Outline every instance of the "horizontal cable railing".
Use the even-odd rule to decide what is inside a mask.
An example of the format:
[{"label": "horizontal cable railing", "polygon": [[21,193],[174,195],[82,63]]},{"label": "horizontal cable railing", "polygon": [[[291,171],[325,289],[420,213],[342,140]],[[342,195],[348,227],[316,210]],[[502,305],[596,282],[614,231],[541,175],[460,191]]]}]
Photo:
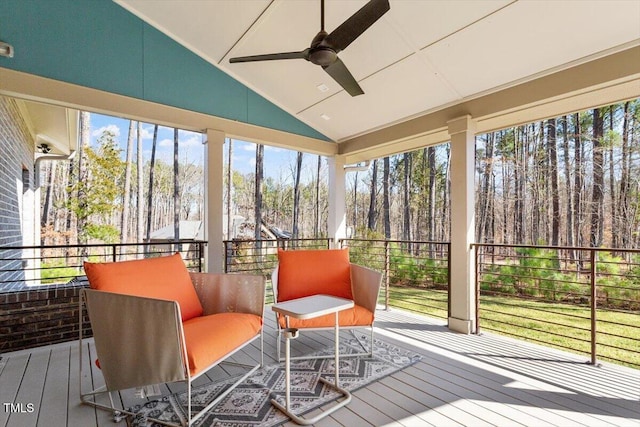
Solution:
[{"label": "horizontal cable railing", "polygon": [[380,297],[387,309],[391,306],[440,318],[448,318],[450,313],[449,296],[450,281],[449,277],[450,265],[449,253],[450,247],[449,242],[361,239],[340,239],[341,247],[350,247],[350,261],[379,271],[384,272],[383,285]]},{"label": "horizontal cable railing", "polygon": [[316,239],[264,239],[260,240],[248,239],[237,239],[224,241],[225,255],[224,269],[226,273],[248,273],[261,274],[266,276],[270,275],[277,264],[277,255],[278,249],[328,249],[330,244],[330,239],[324,238]]},{"label": "horizontal cable railing", "polygon": [[600,359],[640,368],[640,250],[491,244],[474,244],[476,256],[477,330],[484,329],[559,348],[588,355],[593,365]]},{"label": "horizontal cable railing", "polygon": [[[476,259],[477,330],[489,330],[538,343],[588,355],[592,364],[602,359],[640,369],[640,250],[485,244],[472,244]],[[450,243],[443,242],[361,239],[341,239],[338,246],[350,248],[350,261],[383,272],[384,280],[379,302],[386,307],[396,307],[435,317],[448,318],[450,314]],[[205,241],[175,243],[171,242],[51,246],[0,247],[0,292],[7,292],[35,285],[62,285],[85,280],[82,265],[83,260],[105,262],[158,256],[180,251],[191,271],[203,271]],[[225,254],[224,267],[226,273],[250,273],[264,275],[270,288],[270,275],[277,263],[277,249],[326,249],[330,247],[330,239],[311,239],[235,240],[224,241]],[[267,303],[272,303],[272,292],[268,291]]]},{"label": "horizontal cable railing", "polygon": [[151,243],[106,244],[30,246],[24,246],[0,247],[0,292],[9,292],[24,289],[32,286],[53,285],[63,285],[85,280],[83,265],[83,261],[100,262],[109,262],[156,257],[173,253],[180,252],[189,270],[198,272],[203,270],[205,241],[184,241],[180,242],[166,241],[155,241]]},{"label": "horizontal cable railing", "polygon": [[309,238],[305,239],[264,239],[260,240],[250,239],[241,239],[227,240],[223,242],[225,252],[224,269],[225,273],[235,273],[258,274],[264,276],[267,280],[266,304],[273,304],[273,294],[271,286],[271,274],[277,264],[278,260],[277,255],[278,249],[290,250],[307,249],[328,249],[330,246],[330,239],[326,238]]}]

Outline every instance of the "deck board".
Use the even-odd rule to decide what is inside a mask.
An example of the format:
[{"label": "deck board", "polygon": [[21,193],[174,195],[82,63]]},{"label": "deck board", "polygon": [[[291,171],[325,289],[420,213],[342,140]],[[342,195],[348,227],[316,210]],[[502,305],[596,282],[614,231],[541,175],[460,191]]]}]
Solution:
[{"label": "deck board", "polygon": [[38,414],[37,427],[45,427],[54,425],[63,426],[67,423],[67,415],[68,405],[60,405],[60,400],[59,396],[68,396],[69,376],[70,347],[52,348],[42,394],[42,400]]},{"label": "deck board", "polygon": [[[34,352],[29,359],[16,396],[14,401],[21,406],[19,412],[10,413],[8,421],[10,423],[16,422],[13,420],[19,421],[22,427],[36,426],[39,411],[35,411],[35,407],[40,407],[42,392],[44,385],[44,375],[41,373],[46,373],[51,352],[50,351]],[[35,405],[33,411],[26,405]]]},{"label": "deck board", "polygon": [[[640,371],[609,364],[597,367],[586,364],[584,357],[487,333],[476,336],[453,333],[440,321],[397,310],[377,312],[376,338],[421,354],[422,361],[354,392],[352,403],[316,424],[323,427],[380,425],[401,427],[426,426],[636,426],[640,425]],[[37,410],[31,414],[0,412],[0,427],[54,426],[114,426],[111,414],[80,403],[78,389],[81,380],[84,392],[103,384],[102,375],[92,362],[96,357],[92,340],[86,340],[82,348],[83,378],[78,378],[79,346],[75,342],[4,354],[0,362],[0,401],[5,402],[33,403]],[[333,331],[304,333],[292,343],[292,354],[303,354],[333,346]],[[265,313],[264,364],[275,363],[276,342],[275,319],[268,306]],[[234,362],[255,364],[260,362],[260,341],[256,340],[230,358]],[[235,366],[222,365],[205,374],[197,383],[219,380],[239,372]],[[146,401],[129,390],[114,394],[116,407],[129,407]],[[161,386],[164,394],[183,390],[183,385]],[[323,411],[320,407],[305,416],[311,417]],[[296,425],[288,421],[287,427]]]}]

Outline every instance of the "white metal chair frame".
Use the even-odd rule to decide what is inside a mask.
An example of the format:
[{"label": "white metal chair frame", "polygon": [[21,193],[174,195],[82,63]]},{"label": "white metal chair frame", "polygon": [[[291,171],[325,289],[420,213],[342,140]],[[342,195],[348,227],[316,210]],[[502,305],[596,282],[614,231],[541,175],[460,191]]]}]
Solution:
[{"label": "white metal chair frame", "polygon": [[[374,348],[374,334],[375,312],[377,305],[378,297],[382,279],[382,273],[350,262],[351,281],[353,300],[355,304],[365,308],[374,314],[374,319],[370,325],[363,326],[359,325],[355,326],[344,325],[340,325],[340,329],[347,329],[352,331],[359,329],[366,329],[370,330],[370,344],[369,349],[358,339],[364,351],[360,353],[345,355],[340,355],[340,357],[372,356]],[[280,324],[278,314],[275,313],[276,317],[277,339],[276,347],[277,351],[277,361],[283,361],[284,359],[281,355],[281,343],[282,339],[288,328],[288,324],[284,329]],[[279,266],[277,266],[272,273],[272,287],[275,303],[279,302],[278,297],[278,276]],[[334,326],[320,327],[298,328],[299,331],[334,331]],[[326,358],[331,358],[335,356],[328,355],[326,356],[301,356],[291,357],[290,360],[298,360]]]},{"label": "white metal chair frame", "polygon": [[[115,422],[120,421],[125,415],[137,415],[125,409],[116,408],[111,392],[131,388],[174,382],[185,382],[187,387],[187,421],[180,426],[190,426],[226,396],[239,384],[263,365],[263,327],[259,333],[192,376],[188,364],[187,352],[179,305],[175,302],[88,289],[83,289],[80,296],[79,325],[80,398],[82,403],[113,412]],[[203,315],[228,312],[251,313],[264,318],[264,278],[260,276],[189,273],[204,310]],[[128,370],[116,365],[116,375],[109,371],[109,356],[101,360],[100,366],[106,381],[111,387],[103,386],[86,393],[82,392],[83,366],[83,335],[82,331],[83,309],[86,305],[97,346],[105,350],[105,344],[114,348],[105,352],[110,356],[128,358],[122,348],[128,348],[128,354],[143,351],[146,364],[135,364]],[[221,362],[250,369],[222,394],[195,415],[191,415],[191,391],[193,381]],[[232,355],[251,343],[260,337],[260,364],[248,365],[225,361]],[[96,402],[97,395],[107,393],[111,406]],[[174,426],[178,425],[149,417],[149,420],[165,425]],[[145,339],[141,345],[141,334]],[[98,348],[98,359],[102,355]],[[162,352],[153,351],[162,348]],[[144,334],[139,330],[144,327]]]}]

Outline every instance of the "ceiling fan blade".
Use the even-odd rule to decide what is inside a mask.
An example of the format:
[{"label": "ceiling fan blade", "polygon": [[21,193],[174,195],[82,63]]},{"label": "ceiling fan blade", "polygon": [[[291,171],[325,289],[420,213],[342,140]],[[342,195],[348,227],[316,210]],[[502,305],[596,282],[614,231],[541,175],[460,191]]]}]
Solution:
[{"label": "ceiling fan blade", "polygon": [[338,57],[334,63],[322,68],[338,83],[352,96],[356,96],[364,94],[363,91],[344,63],[343,63]]},{"label": "ceiling fan blade", "polygon": [[340,25],[325,38],[324,42],[337,52],[343,50],[363,33],[390,9],[389,0],[371,0],[359,10]]},{"label": "ceiling fan blade", "polygon": [[305,50],[297,52],[289,52],[270,54],[255,55],[251,56],[229,58],[229,62],[232,63],[250,62],[261,61],[273,60],[296,59],[307,59],[309,51],[309,49],[305,49]]}]

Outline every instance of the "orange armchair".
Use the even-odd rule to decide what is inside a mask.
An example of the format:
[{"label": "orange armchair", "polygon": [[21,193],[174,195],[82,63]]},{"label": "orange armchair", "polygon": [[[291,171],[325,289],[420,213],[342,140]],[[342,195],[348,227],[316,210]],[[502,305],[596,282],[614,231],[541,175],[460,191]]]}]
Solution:
[{"label": "orange armchair", "polygon": [[[110,400],[112,391],[151,386],[157,384],[182,381],[186,383],[188,396],[187,418],[181,425],[190,425],[216,404],[237,385],[262,365],[262,338],[265,282],[262,276],[189,273],[178,253],[173,256],[111,263],[85,263],[84,267],[91,289],[83,290],[80,305],[81,311],[85,303],[90,320],[100,367],[106,386],[88,393],[80,392],[81,402],[114,412],[116,419],[129,412],[114,408],[112,399],[110,407],[97,402],[96,394],[108,392]],[[197,414],[191,415],[191,385],[194,380],[257,338],[260,338],[261,364],[254,366],[222,395]],[[82,349],[82,331],[79,343]],[[81,377],[83,363],[80,359]]]},{"label": "orange armchair", "polygon": [[[354,308],[339,312],[338,317],[339,326],[346,329],[367,328],[371,330],[371,342],[369,350],[365,354],[371,354],[373,350],[375,312],[382,278],[382,273],[354,264],[350,263],[348,249],[309,250],[278,250],[278,264],[272,274],[274,298],[277,303],[312,295],[323,294],[354,300]],[[304,320],[291,318],[288,327],[305,331],[333,329],[335,324],[335,315],[330,315]],[[277,349],[277,356],[280,361],[281,336],[287,327],[285,317],[276,313],[278,330]]]}]

